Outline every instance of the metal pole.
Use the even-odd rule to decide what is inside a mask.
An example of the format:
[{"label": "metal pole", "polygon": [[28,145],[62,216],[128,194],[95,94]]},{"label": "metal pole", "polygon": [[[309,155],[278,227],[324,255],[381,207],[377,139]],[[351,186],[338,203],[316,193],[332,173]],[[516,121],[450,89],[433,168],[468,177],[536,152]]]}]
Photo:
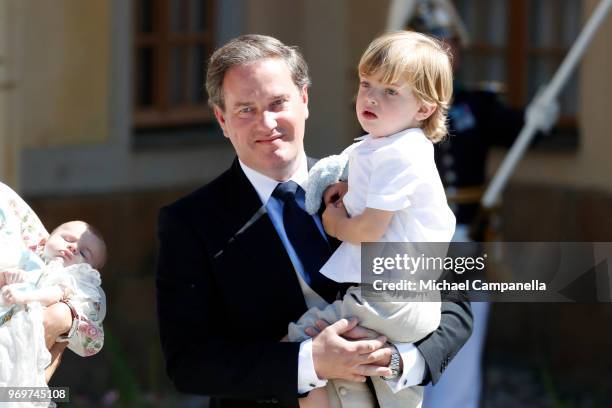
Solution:
[{"label": "metal pole", "polygon": [[554,113],[558,95],[581,58],[597,30],[603,22],[612,5],[612,0],[602,0],[598,5],[549,84],[543,91],[537,95],[527,109],[526,122],[518,137],[493,178],[483,196],[481,203],[485,210],[493,207],[498,201],[502,191],[537,131],[541,129],[546,130],[557,120],[551,121],[551,117]]},{"label": "metal pole", "polygon": [[386,26],[385,31],[391,31],[400,30],[404,29],[405,25],[409,18],[413,13],[416,6],[416,0],[391,0],[388,11]]}]

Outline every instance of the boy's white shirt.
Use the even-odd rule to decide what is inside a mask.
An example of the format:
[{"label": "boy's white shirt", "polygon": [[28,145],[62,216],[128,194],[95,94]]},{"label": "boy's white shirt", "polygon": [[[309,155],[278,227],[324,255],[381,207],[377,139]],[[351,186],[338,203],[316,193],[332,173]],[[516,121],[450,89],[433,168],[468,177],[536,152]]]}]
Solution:
[{"label": "boy's white shirt", "polygon": [[[397,349],[402,359],[403,367],[402,375],[397,380],[385,381],[395,394],[405,388],[417,385],[422,382],[425,375],[426,366],[424,358],[413,343],[399,343],[394,345]],[[314,368],[314,363],[312,355],[312,339],[301,342],[298,357],[298,393],[303,394],[326,385],[328,380],[319,379]],[[239,160],[240,165],[244,173],[255,189],[263,205],[267,205],[272,194],[279,182],[252,169]],[[303,280],[300,274],[296,271],[301,286],[304,294],[306,303],[309,308],[314,307],[323,308],[327,305],[320,296],[310,289]],[[289,180],[294,181],[303,188],[308,178],[307,160],[305,154],[301,157],[299,167]],[[287,247],[285,230],[279,231],[278,225],[273,222],[288,253],[293,252],[292,248]],[[274,216],[270,214],[270,208],[268,208],[271,220]],[[322,228],[319,220],[318,227]]]},{"label": "boy's white shirt", "polygon": [[[455,227],[455,218],[447,203],[446,197],[434,159],[433,144],[418,127],[403,130],[390,136],[375,138],[370,135],[363,136],[360,141],[348,147],[343,153],[349,155],[349,190],[342,200],[350,216],[355,216],[364,212],[366,208],[371,208],[395,212],[385,232],[378,242],[403,242],[410,243],[433,242],[451,242]],[[360,263],[355,261],[361,259],[361,246],[343,242],[321,269],[321,273],[337,282],[361,282],[361,270]]]}]

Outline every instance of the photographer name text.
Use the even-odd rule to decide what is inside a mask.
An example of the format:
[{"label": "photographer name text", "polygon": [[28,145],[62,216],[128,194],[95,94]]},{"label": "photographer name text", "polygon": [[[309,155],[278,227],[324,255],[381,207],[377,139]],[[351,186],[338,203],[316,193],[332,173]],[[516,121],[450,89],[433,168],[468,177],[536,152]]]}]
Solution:
[{"label": "photographer name text", "polygon": [[450,282],[442,280],[441,281],[433,280],[421,280],[417,281],[403,280],[396,281],[374,280],[371,285],[375,291],[471,291],[469,290],[480,291],[506,292],[509,291],[546,291],[546,283],[536,280],[532,280],[529,282],[489,282],[481,280],[467,280],[460,282]]}]

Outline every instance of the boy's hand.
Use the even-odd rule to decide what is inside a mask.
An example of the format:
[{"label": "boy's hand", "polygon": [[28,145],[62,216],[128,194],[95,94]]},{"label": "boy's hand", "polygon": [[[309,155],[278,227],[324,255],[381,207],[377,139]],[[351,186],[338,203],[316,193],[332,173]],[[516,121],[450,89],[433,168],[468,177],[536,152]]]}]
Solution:
[{"label": "boy's hand", "polygon": [[325,210],[322,215],[322,220],[325,231],[331,236],[337,238],[338,233],[337,228],[338,222],[343,219],[347,219],[349,218],[344,206],[343,202],[340,200],[332,204],[327,205]]},{"label": "boy's hand", "polygon": [[5,304],[9,305],[16,304],[21,304],[26,303],[28,299],[24,293],[18,290],[14,290],[16,289],[10,285],[3,287],[0,291],[1,295],[4,299]]},{"label": "boy's hand", "polygon": [[348,190],[348,183],[341,181],[329,186],[324,192],[323,197],[325,205],[327,206],[336,202],[342,199]]}]

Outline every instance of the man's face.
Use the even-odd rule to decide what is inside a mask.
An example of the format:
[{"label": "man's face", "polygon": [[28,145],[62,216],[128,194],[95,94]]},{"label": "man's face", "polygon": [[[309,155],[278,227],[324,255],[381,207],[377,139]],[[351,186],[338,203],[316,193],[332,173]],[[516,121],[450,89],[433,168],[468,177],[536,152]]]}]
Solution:
[{"label": "man's face", "polygon": [[296,171],[304,150],[303,143],[305,123],[308,116],[308,101],[307,88],[298,89],[292,80],[288,66],[282,59],[269,58],[256,61],[248,65],[236,66],[226,72],[223,83],[223,92],[225,104],[225,111],[215,106],[215,115],[224,133],[225,137],[229,138],[240,160],[249,167],[276,180],[283,181],[287,179]]},{"label": "man's face", "polygon": [[79,221],[73,221],[61,225],[50,235],[45,244],[44,253],[46,259],[62,259],[64,266],[68,266],[81,263],[87,263],[96,268],[102,267],[105,261],[106,253],[106,249],[104,243],[94,234],[89,229],[86,223]]}]

